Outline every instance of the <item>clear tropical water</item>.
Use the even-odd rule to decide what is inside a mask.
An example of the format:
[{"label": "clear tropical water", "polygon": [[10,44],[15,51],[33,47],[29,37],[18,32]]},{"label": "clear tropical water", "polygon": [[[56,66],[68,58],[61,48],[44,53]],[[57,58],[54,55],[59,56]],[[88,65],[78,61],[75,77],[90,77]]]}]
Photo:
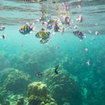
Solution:
[{"label": "clear tropical water", "polygon": [[[50,91],[51,93],[55,89],[52,85],[48,84],[51,78],[52,79],[52,83],[56,83],[58,86],[57,90],[59,95],[60,86],[61,87],[60,83],[61,82],[57,82],[50,77],[49,76],[47,83],[44,80],[45,77],[43,72],[47,69],[51,68],[55,68],[59,63],[61,66],[58,71],[63,73],[63,70],[76,81],[77,85],[77,90],[81,92],[69,93],[70,89],[73,91],[74,87],[72,89],[67,85],[65,84],[69,84],[68,79],[63,79],[57,73],[58,81],[62,81],[65,86],[61,92],[62,94],[57,97],[53,97],[57,95],[51,94],[51,95],[55,100],[58,105],[105,105],[105,48],[104,50],[105,42],[105,19],[104,21],[105,15],[105,1],[103,0],[97,1],[99,0],[83,0],[79,2],[75,0],[68,1],[70,4],[70,17],[72,21],[72,26],[66,31],[62,34],[57,32],[56,35],[52,35],[49,42],[45,44],[41,44],[39,40],[35,36],[36,32],[26,35],[22,35],[18,30],[27,22],[34,22],[37,28],[37,32],[39,31],[41,26],[36,20],[40,18],[43,10],[47,11],[51,15],[57,16],[58,14],[54,8],[54,4],[51,4],[50,1],[47,1],[39,3],[33,3],[21,1],[4,0],[0,0],[0,26],[4,26],[7,28],[3,31],[0,31],[0,89],[0,105],[9,105],[8,101],[12,105],[24,105],[22,104],[15,104],[20,97],[24,97],[24,100],[27,101],[26,96],[27,98],[27,91],[21,91],[21,88],[26,88],[29,83],[36,81],[36,82],[41,81],[47,84]],[[11,74],[16,69],[23,72],[30,76],[30,80],[28,84],[21,83],[21,78],[18,84],[16,80],[18,77],[17,73]],[[77,37],[73,35],[74,27],[76,24],[79,30],[83,31],[85,37],[82,41]],[[76,22],[76,20],[79,15],[83,15],[83,22],[81,23]],[[43,76],[39,77],[35,74],[41,72]],[[6,35],[6,39],[2,39],[2,34]],[[82,5],[80,9],[77,8],[78,5]],[[28,104],[31,105],[42,105],[40,104],[34,104]],[[56,1],[59,3],[65,2],[63,1]],[[65,93],[65,88],[67,88],[67,93]],[[98,35],[94,34],[99,31]],[[23,80],[26,80],[24,76],[23,75]],[[53,71],[54,76],[56,77],[56,75]],[[8,78],[11,77],[12,81]],[[28,102],[23,104],[27,105]],[[12,85],[16,83],[18,85]],[[74,96],[71,94],[77,94]],[[78,95],[80,98],[77,99]],[[65,78],[67,76],[64,74]],[[47,105],[52,105],[51,103]],[[43,104],[46,105],[48,104]]]}]

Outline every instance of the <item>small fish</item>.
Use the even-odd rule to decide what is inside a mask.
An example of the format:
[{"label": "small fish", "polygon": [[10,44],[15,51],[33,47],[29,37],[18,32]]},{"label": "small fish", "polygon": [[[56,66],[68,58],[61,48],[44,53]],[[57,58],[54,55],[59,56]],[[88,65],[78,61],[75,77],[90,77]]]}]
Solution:
[{"label": "small fish", "polygon": [[54,28],[55,33],[56,32],[59,32],[60,28],[58,25],[59,24],[53,24]]},{"label": "small fish", "polygon": [[38,72],[37,74],[36,72],[36,76],[40,78],[44,75],[43,74],[42,72]]},{"label": "small fish", "polygon": [[90,65],[90,61],[89,60],[85,63],[89,66]]},{"label": "small fish", "polygon": [[54,70],[55,74],[58,74],[58,70],[57,72],[58,68],[62,65],[57,65]]},{"label": "small fish", "polygon": [[5,39],[6,37],[7,36],[3,34],[2,37],[2,39]]},{"label": "small fish", "polygon": [[82,22],[83,20],[83,16],[81,14],[77,19],[78,22]]},{"label": "small fish", "polygon": [[23,34],[27,34],[31,32],[32,30],[33,29],[28,26],[22,26],[24,27],[20,27],[22,28],[18,31]]},{"label": "small fish", "polygon": [[81,39],[85,38],[84,37],[84,35],[82,31],[74,31],[73,34]]},{"label": "small fish", "polygon": [[1,26],[0,29],[0,31],[2,31],[6,28],[2,26]]},{"label": "small fish", "polygon": [[51,30],[53,27],[53,25],[49,24],[47,24],[47,29]]},{"label": "small fish", "polygon": [[76,25],[75,24],[74,29],[77,29],[79,27]]},{"label": "small fish", "polygon": [[35,31],[35,27],[30,27],[32,26],[25,24],[27,25],[22,26],[19,31],[21,33],[25,35],[26,34],[28,34],[32,32],[33,31]]},{"label": "small fish", "polygon": [[100,33],[97,31],[96,30],[95,35],[98,35]]},{"label": "small fish", "polygon": [[80,9],[80,8],[83,6],[79,5],[76,7]]},{"label": "small fish", "polygon": [[85,48],[86,53],[88,50],[88,48]]},{"label": "small fish", "polygon": [[67,17],[69,16],[65,17],[65,21],[68,26],[72,25],[71,24],[71,21],[69,17]]}]

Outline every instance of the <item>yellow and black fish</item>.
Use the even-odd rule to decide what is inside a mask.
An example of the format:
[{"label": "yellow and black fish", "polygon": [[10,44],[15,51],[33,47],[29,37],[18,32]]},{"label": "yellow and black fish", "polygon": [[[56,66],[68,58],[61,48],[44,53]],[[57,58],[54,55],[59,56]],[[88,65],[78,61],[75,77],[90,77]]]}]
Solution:
[{"label": "yellow and black fish", "polygon": [[18,31],[23,34],[27,34],[31,32],[33,29],[33,28],[27,25],[23,25],[25,26],[22,26],[20,30]]},{"label": "yellow and black fish", "polygon": [[57,71],[59,67],[61,67],[60,63],[59,65],[56,66],[54,70],[55,73],[58,74],[58,71]]},{"label": "yellow and black fish", "polygon": [[73,34],[79,38],[82,39],[84,38],[84,35],[82,31],[74,31]]}]

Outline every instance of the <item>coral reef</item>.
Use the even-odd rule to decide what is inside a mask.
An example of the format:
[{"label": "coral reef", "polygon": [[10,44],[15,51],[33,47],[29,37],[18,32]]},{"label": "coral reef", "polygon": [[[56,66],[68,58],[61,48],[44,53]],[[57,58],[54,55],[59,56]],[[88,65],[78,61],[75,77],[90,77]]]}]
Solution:
[{"label": "coral reef", "polygon": [[94,71],[88,72],[88,76],[87,74],[85,74],[86,78],[85,77],[81,83],[82,87],[85,91],[83,92],[86,93],[82,95],[84,95],[84,100],[83,100],[86,105],[104,105],[105,103],[105,81],[103,80],[105,77],[103,76],[105,72],[105,71],[102,70],[101,72]]},{"label": "coral reef", "polygon": [[8,90],[9,91],[11,91],[15,93],[24,93],[27,88],[27,86],[30,82],[30,76],[29,75],[24,73],[24,72],[14,69],[15,70],[11,72],[7,77],[4,82],[4,88]]},{"label": "coral reef", "polygon": [[4,81],[11,72],[14,71],[14,68],[5,68],[1,71],[0,72],[0,85],[3,85]]},{"label": "coral reef", "polygon": [[30,84],[29,83],[28,90],[28,98],[29,104],[27,105],[57,105],[54,99],[52,98],[51,97],[47,88],[46,84],[44,84],[40,82],[34,82]]},{"label": "coral reef", "polygon": [[9,103],[7,99],[8,95],[12,93],[8,92],[7,93],[6,87],[5,89],[4,82],[6,78],[7,78],[10,73],[14,71],[14,68],[5,68],[1,71],[0,72],[0,104],[4,105],[8,105]]},{"label": "coral reef", "polygon": [[80,89],[78,85],[74,80],[74,79],[67,74],[68,73],[63,70],[60,70],[58,74],[56,74],[54,73],[54,69],[52,68],[48,69],[44,72],[45,81],[47,84],[50,90],[52,95],[56,101],[57,101],[58,105],[62,105],[66,102],[70,103],[70,105],[82,105],[81,93]]},{"label": "coral reef", "polygon": [[[11,65],[13,66],[13,67],[26,72],[31,75],[31,79],[32,77],[35,78],[35,74],[40,71],[41,71],[43,67],[42,66],[40,62],[40,59],[38,55],[34,53],[30,53],[32,54],[26,52],[22,54],[20,55],[22,56],[18,56],[17,58],[17,56],[11,59]],[[15,61],[15,63],[12,63],[13,62]]]},{"label": "coral reef", "polygon": [[17,105],[24,105],[24,98],[22,97],[17,100]]},{"label": "coral reef", "polygon": [[5,105],[6,101],[6,98],[8,94],[7,91],[2,88],[0,88],[0,104],[1,104]]},{"label": "coral reef", "polygon": [[54,62],[56,58],[60,57],[59,56],[55,54],[55,51],[56,49],[52,47],[49,47],[48,49],[36,52],[26,52],[18,56],[16,54],[16,57],[11,57],[11,66],[15,68],[26,72],[30,74],[31,76],[31,78],[35,78],[35,74],[40,71],[40,72],[48,68],[50,63],[50,62]]},{"label": "coral reef", "polygon": [[1,51],[0,52],[0,71],[1,71],[6,68],[10,67],[10,62],[8,58],[8,53]]}]

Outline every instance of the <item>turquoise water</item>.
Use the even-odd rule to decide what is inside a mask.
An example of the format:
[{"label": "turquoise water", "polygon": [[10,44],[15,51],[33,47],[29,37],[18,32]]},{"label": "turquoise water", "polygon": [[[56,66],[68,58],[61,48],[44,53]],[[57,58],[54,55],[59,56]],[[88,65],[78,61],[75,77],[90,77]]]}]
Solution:
[{"label": "turquoise water", "polygon": [[[105,71],[105,48],[104,50],[105,42],[105,28],[104,30],[105,22],[104,20],[105,16],[105,1],[99,0],[101,1],[93,0],[83,0],[79,2],[75,0],[68,1],[70,4],[70,17],[72,21],[72,25],[63,33],[57,32],[56,35],[51,35],[50,40],[45,44],[41,44],[39,39],[34,36],[43,26],[36,21],[36,20],[40,18],[43,10],[47,11],[50,16],[58,16],[59,12],[54,9],[54,4],[51,4],[50,1],[47,1],[39,3],[33,3],[21,1],[1,0],[0,3],[0,26],[5,26],[6,29],[4,31],[0,31],[0,105],[56,105],[50,103],[46,104],[32,103],[26,98],[28,97],[27,92],[27,88],[29,84],[33,82],[37,82],[41,81],[41,82],[46,84],[51,96],[56,101],[57,105],[100,105],[105,105],[105,75],[104,77]],[[34,22],[36,27],[36,32],[32,32],[32,34],[22,35],[18,30],[27,22]],[[85,38],[81,40],[73,34],[73,30],[80,30],[84,32]],[[83,15],[83,22],[79,24],[76,20],[79,15]],[[54,69],[59,64],[62,66],[58,68],[58,74],[55,74]],[[18,102],[21,97],[24,97],[24,104]],[[41,72],[42,76],[38,78],[37,73]],[[6,38],[2,40],[2,34],[5,34]],[[74,29],[74,25],[78,25],[78,29]],[[49,68],[48,75],[44,72]],[[77,8],[78,5],[82,5],[80,9]],[[69,81],[70,78],[72,78],[74,82]],[[99,31],[98,35],[94,34]],[[62,0],[60,3],[65,2]],[[45,79],[48,78],[48,80]]]}]

